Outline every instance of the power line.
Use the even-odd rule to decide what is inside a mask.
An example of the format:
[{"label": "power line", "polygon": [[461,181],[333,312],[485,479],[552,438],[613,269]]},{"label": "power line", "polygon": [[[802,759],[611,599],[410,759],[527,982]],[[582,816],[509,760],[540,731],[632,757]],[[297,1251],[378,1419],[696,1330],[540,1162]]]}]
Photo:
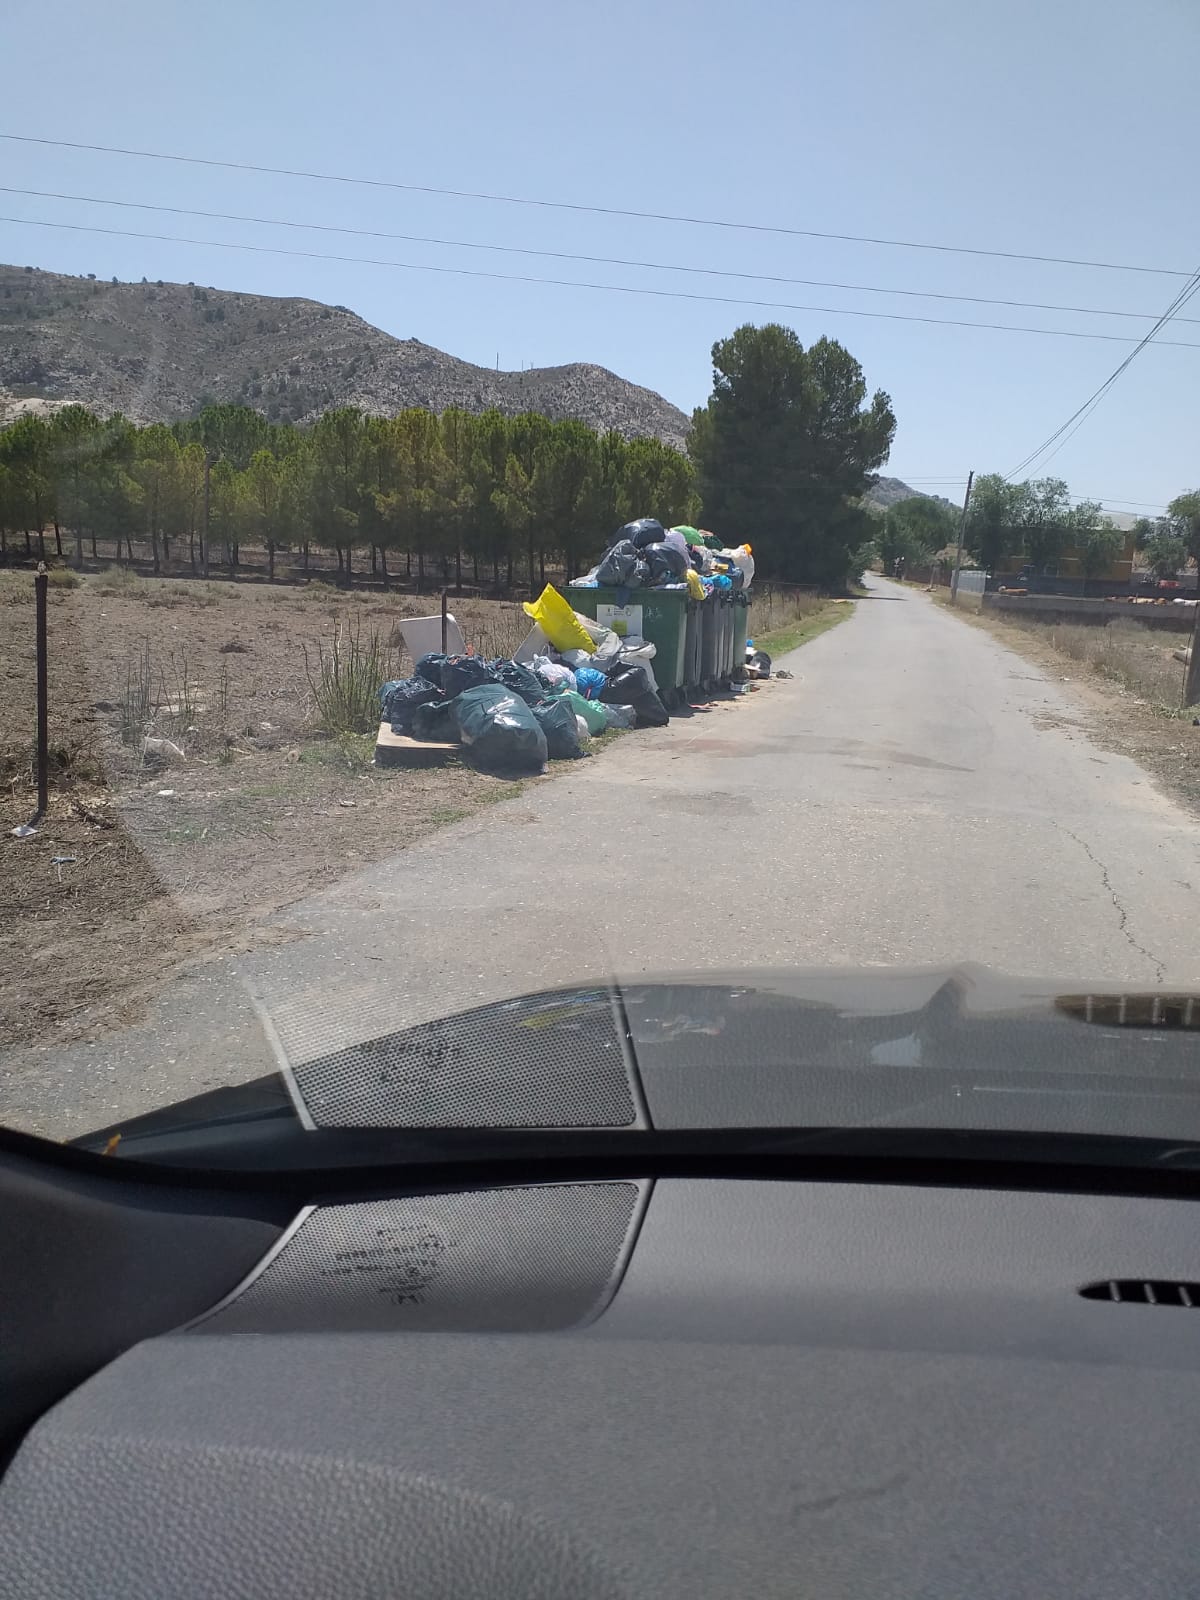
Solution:
[{"label": "power line", "polygon": [[[1134,343],[1121,335],[944,318],[704,294],[691,292],[571,280],[300,250],[239,242],[223,241],[0,215],[0,223],[171,243],[294,258],[376,266],[390,269],[646,297],[871,319],[1109,342]],[[1198,341],[1159,341],[1162,346],[1200,349]]]},{"label": "power line", "polygon": [[[246,214],[228,213],[92,196],[0,186],[0,193],[199,218],[453,248],[558,260],[794,286],[826,288],[849,292],[899,296],[969,304],[1151,321],[1156,320],[1157,314],[1055,303],[1033,302],[827,280],[820,280],[700,266],[568,252],[385,231]],[[1200,325],[1200,318],[1177,319]]]},{"label": "power line", "polygon": [[0,132],[0,138],[6,141],[275,176],[544,209],[792,237],[811,238],[1009,260],[1188,278],[1189,273],[1176,269],[950,245],[920,241],[856,235],[776,225],[614,207],[440,187],[227,160]]},{"label": "power line", "polygon": [[1034,460],[1044,456],[1042,463],[1043,468],[1075,434],[1137,356],[1173,318],[1200,288],[1200,268],[1197,268],[1154,325],[1113,372],[1073,414],[1038,447],[1005,476],[1009,481],[1028,468]]},{"label": "power line", "polygon": [[[1167,509],[1166,504],[1146,502],[1108,495],[1084,492],[1069,492],[1069,499],[1099,502],[1103,507],[1116,506],[1127,506],[1136,510],[1163,511]],[[966,480],[959,476],[949,477],[917,475],[905,473],[900,480],[909,485],[942,485],[951,487],[964,484]]]}]

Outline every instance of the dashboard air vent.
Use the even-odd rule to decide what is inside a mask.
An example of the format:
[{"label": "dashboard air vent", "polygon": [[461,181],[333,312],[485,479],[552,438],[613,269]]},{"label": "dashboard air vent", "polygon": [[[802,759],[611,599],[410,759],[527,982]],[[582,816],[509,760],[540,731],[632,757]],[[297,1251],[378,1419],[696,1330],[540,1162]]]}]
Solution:
[{"label": "dashboard air vent", "polygon": [[1115,1303],[1181,1307],[1200,1310],[1200,1283],[1163,1280],[1132,1280],[1106,1280],[1085,1285],[1078,1291],[1084,1298]]}]

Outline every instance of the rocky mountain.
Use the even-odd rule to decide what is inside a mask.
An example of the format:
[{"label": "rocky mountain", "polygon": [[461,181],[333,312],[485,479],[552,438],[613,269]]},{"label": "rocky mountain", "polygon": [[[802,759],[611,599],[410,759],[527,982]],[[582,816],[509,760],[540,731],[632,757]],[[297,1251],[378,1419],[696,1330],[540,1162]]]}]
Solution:
[{"label": "rocky mountain", "polygon": [[[903,500],[918,497],[924,497],[923,491],[915,489],[898,478],[881,476],[862,498],[867,507],[874,507],[885,510]],[[956,509],[954,503],[942,496],[928,496]]]},{"label": "rocky mountain", "polygon": [[590,363],[506,373],[474,365],[414,339],[399,340],[340,306],[163,282],[119,283],[0,265],[0,421],[18,412],[78,402],[102,414],[119,411],[141,424],[185,417],[212,401],[252,405],[273,420],[306,423],[328,408],[350,404],[380,415],[419,405],[439,412],[454,405],[476,413],[493,406],[508,414],[532,409],[556,419],[577,418],[600,430],[614,428],[627,437],[654,437],[681,448],[691,425],[688,417],[661,396]]}]

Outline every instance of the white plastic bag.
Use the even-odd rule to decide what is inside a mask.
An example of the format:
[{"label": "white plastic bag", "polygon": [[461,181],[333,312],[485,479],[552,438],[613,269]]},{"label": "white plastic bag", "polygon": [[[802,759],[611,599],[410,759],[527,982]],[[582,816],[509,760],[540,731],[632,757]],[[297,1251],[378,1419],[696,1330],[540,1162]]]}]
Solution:
[{"label": "white plastic bag", "polygon": [[529,665],[541,681],[551,688],[555,688],[565,686],[574,690],[577,686],[575,676],[570,667],[561,662],[553,661],[547,656],[537,656]]},{"label": "white plastic bag", "polygon": [[656,653],[656,647],[654,643],[637,636],[627,636],[622,644],[621,659],[641,664],[652,660]]},{"label": "white plastic bag", "polygon": [[633,707],[615,704],[605,704],[604,708],[608,726],[618,728],[631,728],[635,726],[636,715]]},{"label": "white plastic bag", "polygon": [[590,742],[592,736],[586,720],[582,715],[576,714],[576,724],[578,739],[580,745],[585,745]]}]

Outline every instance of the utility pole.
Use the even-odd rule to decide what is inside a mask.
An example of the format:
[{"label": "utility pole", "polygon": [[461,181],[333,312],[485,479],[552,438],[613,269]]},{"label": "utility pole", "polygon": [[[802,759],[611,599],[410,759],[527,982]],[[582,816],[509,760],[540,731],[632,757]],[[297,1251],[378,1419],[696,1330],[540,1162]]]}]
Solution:
[{"label": "utility pole", "polygon": [[973,485],[973,468],[969,473],[959,526],[955,561],[951,582],[950,603],[956,605],[962,560],[965,527]]},{"label": "utility pole", "polygon": [[1194,622],[1186,670],[1184,688],[1184,707],[1190,707],[1200,701],[1200,588],[1194,610]]}]

